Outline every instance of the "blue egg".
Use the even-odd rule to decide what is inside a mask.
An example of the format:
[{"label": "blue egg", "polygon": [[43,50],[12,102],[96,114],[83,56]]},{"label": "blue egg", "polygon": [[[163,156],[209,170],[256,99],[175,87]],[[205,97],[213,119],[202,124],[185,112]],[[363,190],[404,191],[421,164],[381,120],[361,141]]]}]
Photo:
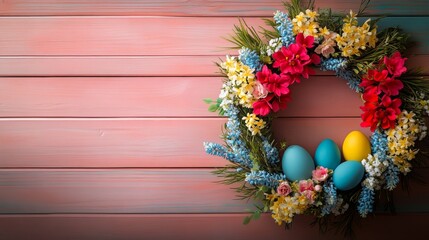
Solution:
[{"label": "blue egg", "polygon": [[283,172],[290,181],[295,181],[307,179],[311,178],[312,172],[315,168],[313,160],[310,154],[303,148],[297,145],[293,145],[288,147],[285,151],[283,155],[282,162],[282,166]]},{"label": "blue egg", "polygon": [[341,161],[341,153],[338,146],[337,145],[332,139],[324,139],[318,146],[315,152],[315,160],[316,166],[322,166],[326,168],[334,170],[340,163]]},{"label": "blue egg", "polygon": [[342,163],[334,170],[333,177],[333,181],[336,188],[344,191],[352,189],[358,185],[362,179],[364,175],[364,168],[360,161],[357,161],[351,160]]}]

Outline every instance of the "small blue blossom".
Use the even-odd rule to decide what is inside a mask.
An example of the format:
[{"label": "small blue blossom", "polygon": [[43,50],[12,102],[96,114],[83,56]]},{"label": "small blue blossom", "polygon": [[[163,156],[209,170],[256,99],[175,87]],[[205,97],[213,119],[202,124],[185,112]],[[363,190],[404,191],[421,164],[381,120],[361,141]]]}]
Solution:
[{"label": "small blue blossom", "polygon": [[205,151],[209,154],[222,157],[229,161],[240,165],[244,167],[251,168],[253,167],[253,163],[250,157],[250,153],[246,146],[246,144],[242,141],[241,136],[240,125],[240,121],[238,117],[238,110],[235,106],[231,105],[225,110],[225,115],[229,117],[226,125],[227,127],[227,132],[225,140],[229,148],[215,143],[204,143]]},{"label": "small blue blossom", "polygon": [[293,33],[293,25],[287,14],[279,11],[277,11],[274,15],[274,20],[276,24],[276,28],[278,31],[280,35],[283,45],[284,46],[288,46],[293,43],[295,41]]},{"label": "small blue blossom", "polygon": [[239,52],[239,60],[244,64],[248,66],[256,71],[260,71],[262,68],[262,64],[260,60],[260,58],[256,51],[243,47]]},{"label": "small blue blossom", "polygon": [[226,147],[216,143],[207,142],[203,142],[205,150],[208,154],[221,157],[229,161],[236,163],[235,157],[232,153],[228,151]]},{"label": "small blue blossom", "polygon": [[399,170],[390,159],[391,162],[390,163],[388,167],[384,173],[384,177],[386,182],[385,189],[392,190],[398,185],[399,181]]},{"label": "small blue blossom", "polygon": [[246,176],[245,181],[252,185],[259,186],[265,186],[271,188],[277,188],[280,182],[286,179],[286,176],[283,174],[270,173],[262,170],[260,171],[253,171],[253,169],[250,173],[246,173]]},{"label": "small blue blossom", "polygon": [[277,166],[279,162],[280,162],[278,149],[270,143],[267,139],[263,139],[263,146],[268,162],[271,166]]},{"label": "small blue blossom", "polygon": [[386,161],[388,157],[387,158],[388,144],[387,135],[383,132],[379,132],[381,131],[377,130],[372,134],[371,139],[371,145],[372,153],[377,155],[379,160],[382,161]]},{"label": "small blue blossom", "polygon": [[373,212],[374,202],[374,198],[375,194],[374,191],[366,187],[363,187],[359,197],[358,204],[358,210],[359,212],[362,217],[366,217],[368,213],[369,213]]},{"label": "small blue blossom", "polygon": [[347,63],[346,59],[342,58],[329,58],[327,59],[322,59],[320,67],[321,70],[326,71],[333,71],[338,72],[338,71],[343,69],[346,67]]},{"label": "small blue blossom", "polygon": [[321,215],[324,216],[329,214],[333,212],[333,211],[337,206],[338,197],[337,194],[337,190],[333,183],[332,179],[330,179],[324,184],[323,189],[323,197],[325,200],[325,202],[321,210]]}]

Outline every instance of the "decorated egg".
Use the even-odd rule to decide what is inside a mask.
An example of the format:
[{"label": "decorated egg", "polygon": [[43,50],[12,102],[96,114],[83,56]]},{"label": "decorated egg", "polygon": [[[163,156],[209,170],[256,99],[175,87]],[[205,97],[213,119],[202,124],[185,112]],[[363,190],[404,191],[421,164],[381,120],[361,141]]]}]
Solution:
[{"label": "decorated egg", "polygon": [[318,146],[315,152],[315,156],[314,157],[316,165],[317,166],[322,166],[326,168],[334,170],[340,163],[341,161],[341,154],[339,149],[336,143],[331,139],[324,139]]},{"label": "decorated egg", "polygon": [[366,135],[359,131],[353,131],[348,134],[344,140],[342,148],[345,161],[346,160],[351,160],[360,161],[366,158],[371,152],[371,146],[369,141]]},{"label": "decorated egg", "polygon": [[334,170],[333,175],[333,182],[336,188],[344,191],[352,189],[358,185],[362,179],[364,175],[364,168],[360,161],[347,161],[342,163]]},{"label": "decorated egg", "polygon": [[302,180],[311,178],[312,172],[315,168],[313,160],[311,156],[305,149],[297,145],[293,145],[288,147],[285,151],[283,155],[282,162],[282,167],[283,171],[286,176],[286,178],[292,181]]}]

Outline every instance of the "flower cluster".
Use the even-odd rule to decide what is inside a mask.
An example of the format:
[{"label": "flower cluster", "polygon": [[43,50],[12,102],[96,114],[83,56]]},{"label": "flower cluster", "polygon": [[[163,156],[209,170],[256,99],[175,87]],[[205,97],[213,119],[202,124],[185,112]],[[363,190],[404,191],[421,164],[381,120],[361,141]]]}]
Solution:
[{"label": "flower cluster", "polygon": [[397,166],[400,171],[405,174],[411,171],[411,165],[410,161],[414,159],[416,154],[417,154],[418,150],[414,148],[415,141],[419,139],[419,135],[426,136],[426,126],[422,123],[415,120],[415,113],[403,110],[399,116],[398,123],[396,127],[387,131],[388,144],[389,152],[389,156],[393,159],[393,163]]},{"label": "flower cluster", "polygon": [[288,14],[278,11],[274,14],[274,20],[276,24],[276,29],[278,30],[282,44],[285,46],[292,44],[294,40],[293,25],[290,19],[289,18]]},{"label": "flower cluster", "polygon": [[395,96],[399,96],[399,90],[403,89],[403,83],[398,79],[406,70],[404,63],[407,58],[402,58],[399,52],[395,52],[391,57],[384,57],[383,61],[379,63],[376,69],[367,70],[369,71],[364,77],[360,85],[364,90],[363,94],[364,106],[360,107],[363,110],[361,127],[370,127],[371,131],[375,131],[379,126],[383,129],[390,129],[395,127],[397,117],[401,112],[400,107],[402,103],[401,99]]},{"label": "flower cluster", "polygon": [[252,134],[253,135],[260,134],[262,129],[264,128],[266,124],[264,120],[259,118],[254,114],[247,113],[247,116],[246,116],[242,118],[245,122],[245,124],[248,129]]},{"label": "flower cluster", "polygon": [[367,174],[367,178],[362,182],[362,185],[372,190],[377,190],[381,189],[382,184],[384,183],[383,176],[384,171],[386,170],[390,162],[386,161],[382,161],[379,159],[377,154],[373,155],[369,154],[367,158],[362,160],[361,162],[364,167]]},{"label": "flower cluster", "polygon": [[221,63],[221,67],[224,71],[228,79],[228,80],[224,82],[219,96],[222,100],[221,107],[226,110],[227,106],[234,104],[238,104],[248,108],[252,108],[252,105],[255,101],[253,94],[255,83],[255,76],[253,73],[253,69],[248,66],[244,64],[235,57],[231,57],[227,56],[226,62]]},{"label": "flower cluster", "polygon": [[336,41],[339,49],[342,51],[341,54],[344,57],[350,57],[354,55],[360,56],[361,50],[365,50],[369,46],[373,48],[375,47],[377,39],[376,36],[376,28],[371,29],[369,18],[362,26],[358,26],[357,16],[351,10],[349,15],[344,21],[341,35],[336,35]]},{"label": "flower cluster", "polygon": [[272,216],[280,226],[283,222],[288,223],[292,222],[294,215],[303,213],[309,206],[319,206],[323,203],[319,200],[318,200],[323,188],[322,186],[329,176],[330,175],[329,170],[323,167],[319,167],[312,172],[312,179],[296,181],[291,184],[286,180],[279,182],[277,189],[270,194],[266,194],[266,198],[270,201],[271,205],[270,209],[272,212]]},{"label": "flower cluster", "polygon": [[317,21],[317,17],[320,15],[315,11],[313,11],[309,9],[308,8],[305,12],[301,12],[292,19],[293,25],[293,31],[296,35],[300,33],[303,33],[305,37],[307,36],[318,37],[320,33],[320,27]]}]

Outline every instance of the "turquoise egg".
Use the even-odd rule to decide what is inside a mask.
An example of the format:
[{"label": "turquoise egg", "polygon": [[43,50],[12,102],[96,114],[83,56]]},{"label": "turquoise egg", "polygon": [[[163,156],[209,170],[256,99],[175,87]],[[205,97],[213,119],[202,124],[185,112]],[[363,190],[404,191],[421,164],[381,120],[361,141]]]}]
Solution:
[{"label": "turquoise egg", "polygon": [[317,166],[322,166],[326,168],[334,170],[340,163],[341,161],[341,153],[338,146],[337,145],[332,139],[324,139],[318,146],[315,152],[315,157],[314,157],[316,165]]},{"label": "turquoise egg", "polygon": [[333,181],[336,188],[344,191],[352,189],[358,185],[362,179],[364,175],[364,168],[360,161],[347,161],[342,163],[334,170],[333,175]]},{"label": "turquoise egg", "polygon": [[297,145],[293,145],[288,147],[285,151],[283,155],[282,162],[282,166],[283,172],[286,176],[287,179],[291,181],[295,181],[307,179],[311,178],[312,172],[315,168],[313,160],[311,156],[305,149]]}]

